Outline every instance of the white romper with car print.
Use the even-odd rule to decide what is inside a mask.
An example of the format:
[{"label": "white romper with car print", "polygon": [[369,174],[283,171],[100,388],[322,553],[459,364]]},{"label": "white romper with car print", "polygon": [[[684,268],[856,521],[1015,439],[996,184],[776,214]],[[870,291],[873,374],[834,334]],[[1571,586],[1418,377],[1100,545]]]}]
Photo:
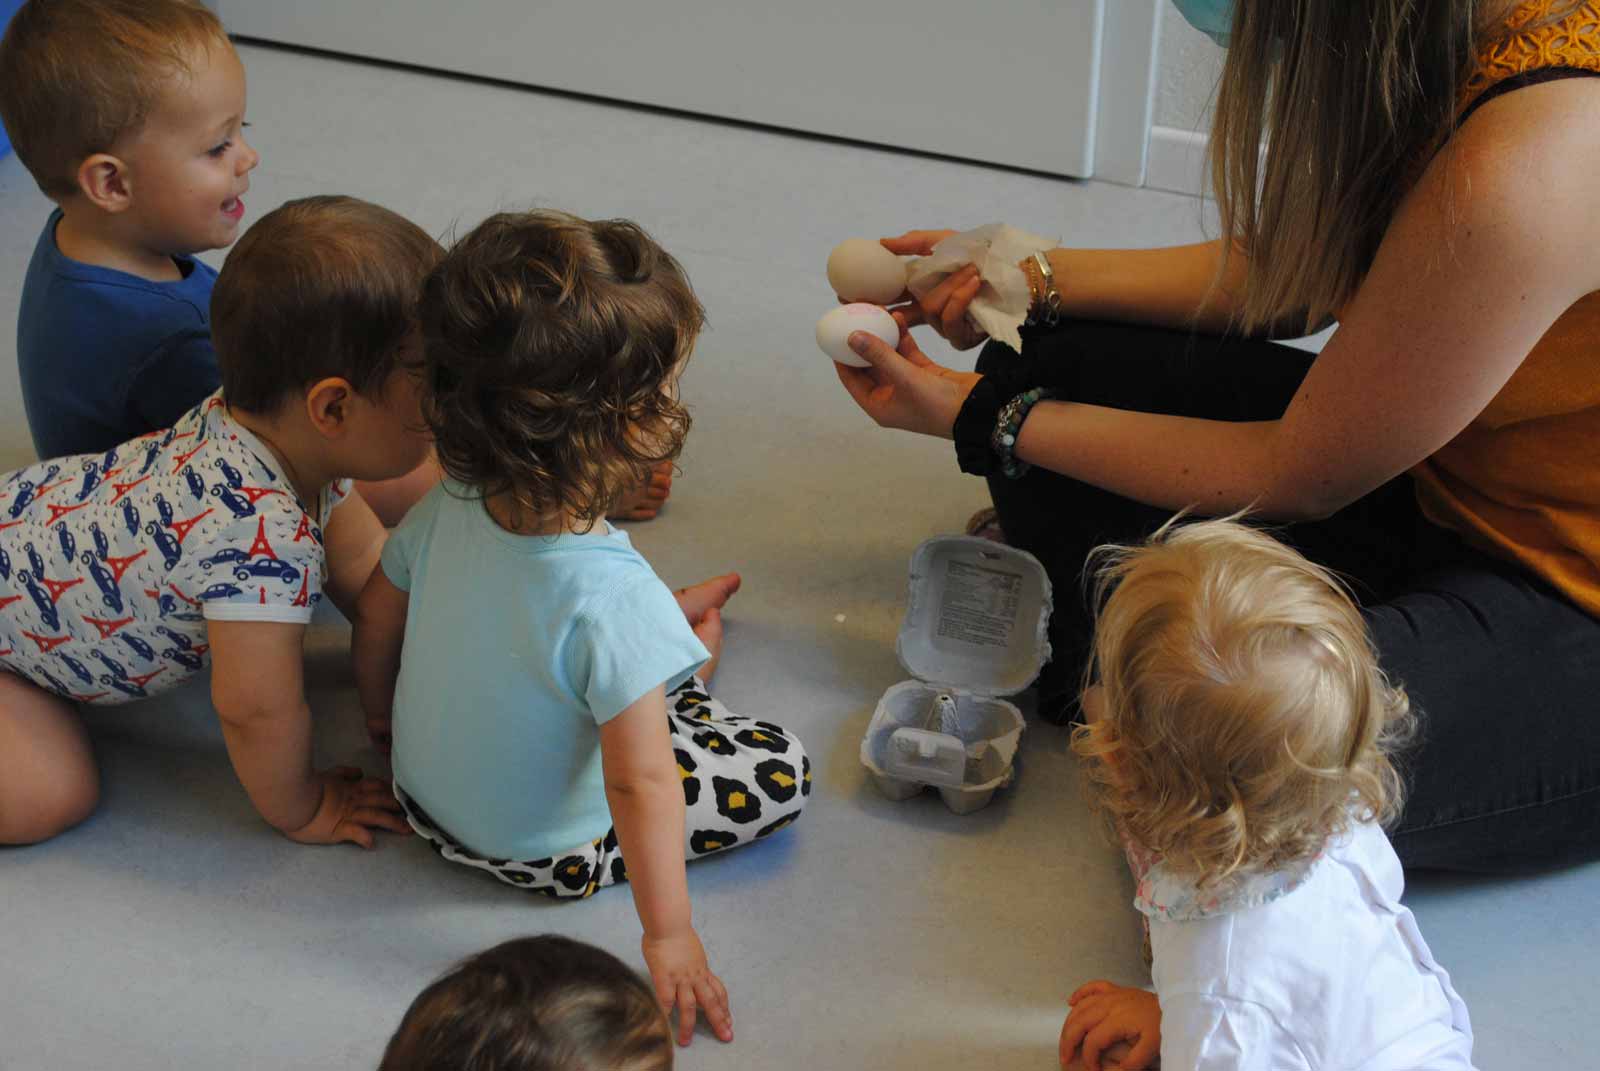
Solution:
[{"label": "white romper with car print", "polygon": [[152,696],[170,689],[207,666],[207,619],[306,623],[323,593],[325,570],[322,534],[333,508],[349,494],[348,481],[331,485],[308,513],[266,448],[228,413],[219,391],[198,405],[169,430],[150,433],[107,452],[52,459],[0,477],[0,666],[75,702],[110,705]]}]

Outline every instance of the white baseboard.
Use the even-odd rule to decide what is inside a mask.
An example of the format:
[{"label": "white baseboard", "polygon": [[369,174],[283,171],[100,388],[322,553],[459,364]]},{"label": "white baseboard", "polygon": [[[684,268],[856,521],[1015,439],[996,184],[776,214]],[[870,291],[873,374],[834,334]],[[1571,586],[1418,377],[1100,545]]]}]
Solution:
[{"label": "white baseboard", "polygon": [[1206,164],[1207,135],[1196,131],[1159,125],[1151,127],[1144,186],[1200,197],[1210,188]]}]

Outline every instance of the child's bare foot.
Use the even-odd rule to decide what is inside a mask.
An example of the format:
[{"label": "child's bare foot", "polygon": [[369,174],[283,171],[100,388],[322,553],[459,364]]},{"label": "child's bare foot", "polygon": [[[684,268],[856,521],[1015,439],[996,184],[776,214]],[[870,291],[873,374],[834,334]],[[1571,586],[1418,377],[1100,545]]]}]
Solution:
[{"label": "child's bare foot", "polygon": [[627,521],[645,521],[656,517],[670,495],[674,469],[673,462],[662,462],[653,469],[648,479],[640,486],[622,496],[608,514],[608,519]]},{"label": "child's bare foot", "polygon": [[743,580],[736,572],[717,576],[692,586],[679,589],[674,593],[677,600],[691,626],[697,626],[710,609],[720,610],[739,589]]},{"label": "child's bare foot", "polygon": [[699,669],[698,674],[702,682],[709,686],[722,652],[723,638],[723,627],[720,610],[713,607],[706,610],[698,623],[693,630],[710,654],[710,659]]}]

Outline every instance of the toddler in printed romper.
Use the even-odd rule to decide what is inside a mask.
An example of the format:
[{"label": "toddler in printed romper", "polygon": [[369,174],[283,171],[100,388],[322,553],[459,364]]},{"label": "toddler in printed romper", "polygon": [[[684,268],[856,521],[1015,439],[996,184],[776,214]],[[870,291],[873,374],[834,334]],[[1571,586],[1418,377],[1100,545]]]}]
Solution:
[{"label": "toddler in printed romper", "polygon": [[262,817],[293,839],[310,844],[350,840],[370,847],[373,829],[407,831],[386,784],[347,769],[313,772],[309,713],[300,681],[304,627],[323,594],[350,608],[382,549],[384,530],[347,480],[388,478],[412,470],[429,450],[411,374],[401,370],[403,349],[415,345],[417,291],[442,251],[420,228],[385,209],[349,198],[321,197],[290,203],[262,218],[232,251],[214,289],[215,334],[224,386],[165,429],[99,452],[58,458],[0,477],[0,844],[45,840],[88,816],[98,799],[98,775],[77,704],[110,705],[157,695],[213,664],[212,693],[234,769]]},{"label": "toddler in printed romper", "polygon": [[675,388],[704,313],[677,263],[635,225],[545,212],[491,217],[458,243],[429,277],[423,292],[422,404],[447,481],[416,506],[392,537],[360,601],[354,649],[358,684],[376,737],[392,729],[395,790],[413,827],[448,860],[484,870],[503,881],[552,896],[581,897],[626,877],[642,922],[644,959],[663,1007],[678,1007],[678,1040],[687,1044],[699,1008],[723,1041],[733,1037],[726,996],[691,922],[684,861],[766,837],[796,820],[809,792],[810,765],[799,740],[776,725],[730,714],[704,691],[722,639],[720,615],[711,608],[690,622],[648,564],[603,516],[619,491],[678,454],[689,424]]}]

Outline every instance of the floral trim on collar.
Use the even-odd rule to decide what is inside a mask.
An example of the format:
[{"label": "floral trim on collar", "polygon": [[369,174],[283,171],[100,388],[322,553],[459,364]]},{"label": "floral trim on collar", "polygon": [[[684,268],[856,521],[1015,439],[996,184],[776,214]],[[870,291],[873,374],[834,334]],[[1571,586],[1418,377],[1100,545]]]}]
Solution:
[{"label": "floral trim on collar", "polygon": [[1288,895],[1304,883],[1324,853],[1290,869],[1244,876],[1204,890],[1197,888],[1192,877],[1176,875],[1168,871],[1160,856],[1124,837],[1123,844],[1136,884],[1135,907],[1148,918],[1175,922],[1192,921],[1234,913],[1265,905]]}]

